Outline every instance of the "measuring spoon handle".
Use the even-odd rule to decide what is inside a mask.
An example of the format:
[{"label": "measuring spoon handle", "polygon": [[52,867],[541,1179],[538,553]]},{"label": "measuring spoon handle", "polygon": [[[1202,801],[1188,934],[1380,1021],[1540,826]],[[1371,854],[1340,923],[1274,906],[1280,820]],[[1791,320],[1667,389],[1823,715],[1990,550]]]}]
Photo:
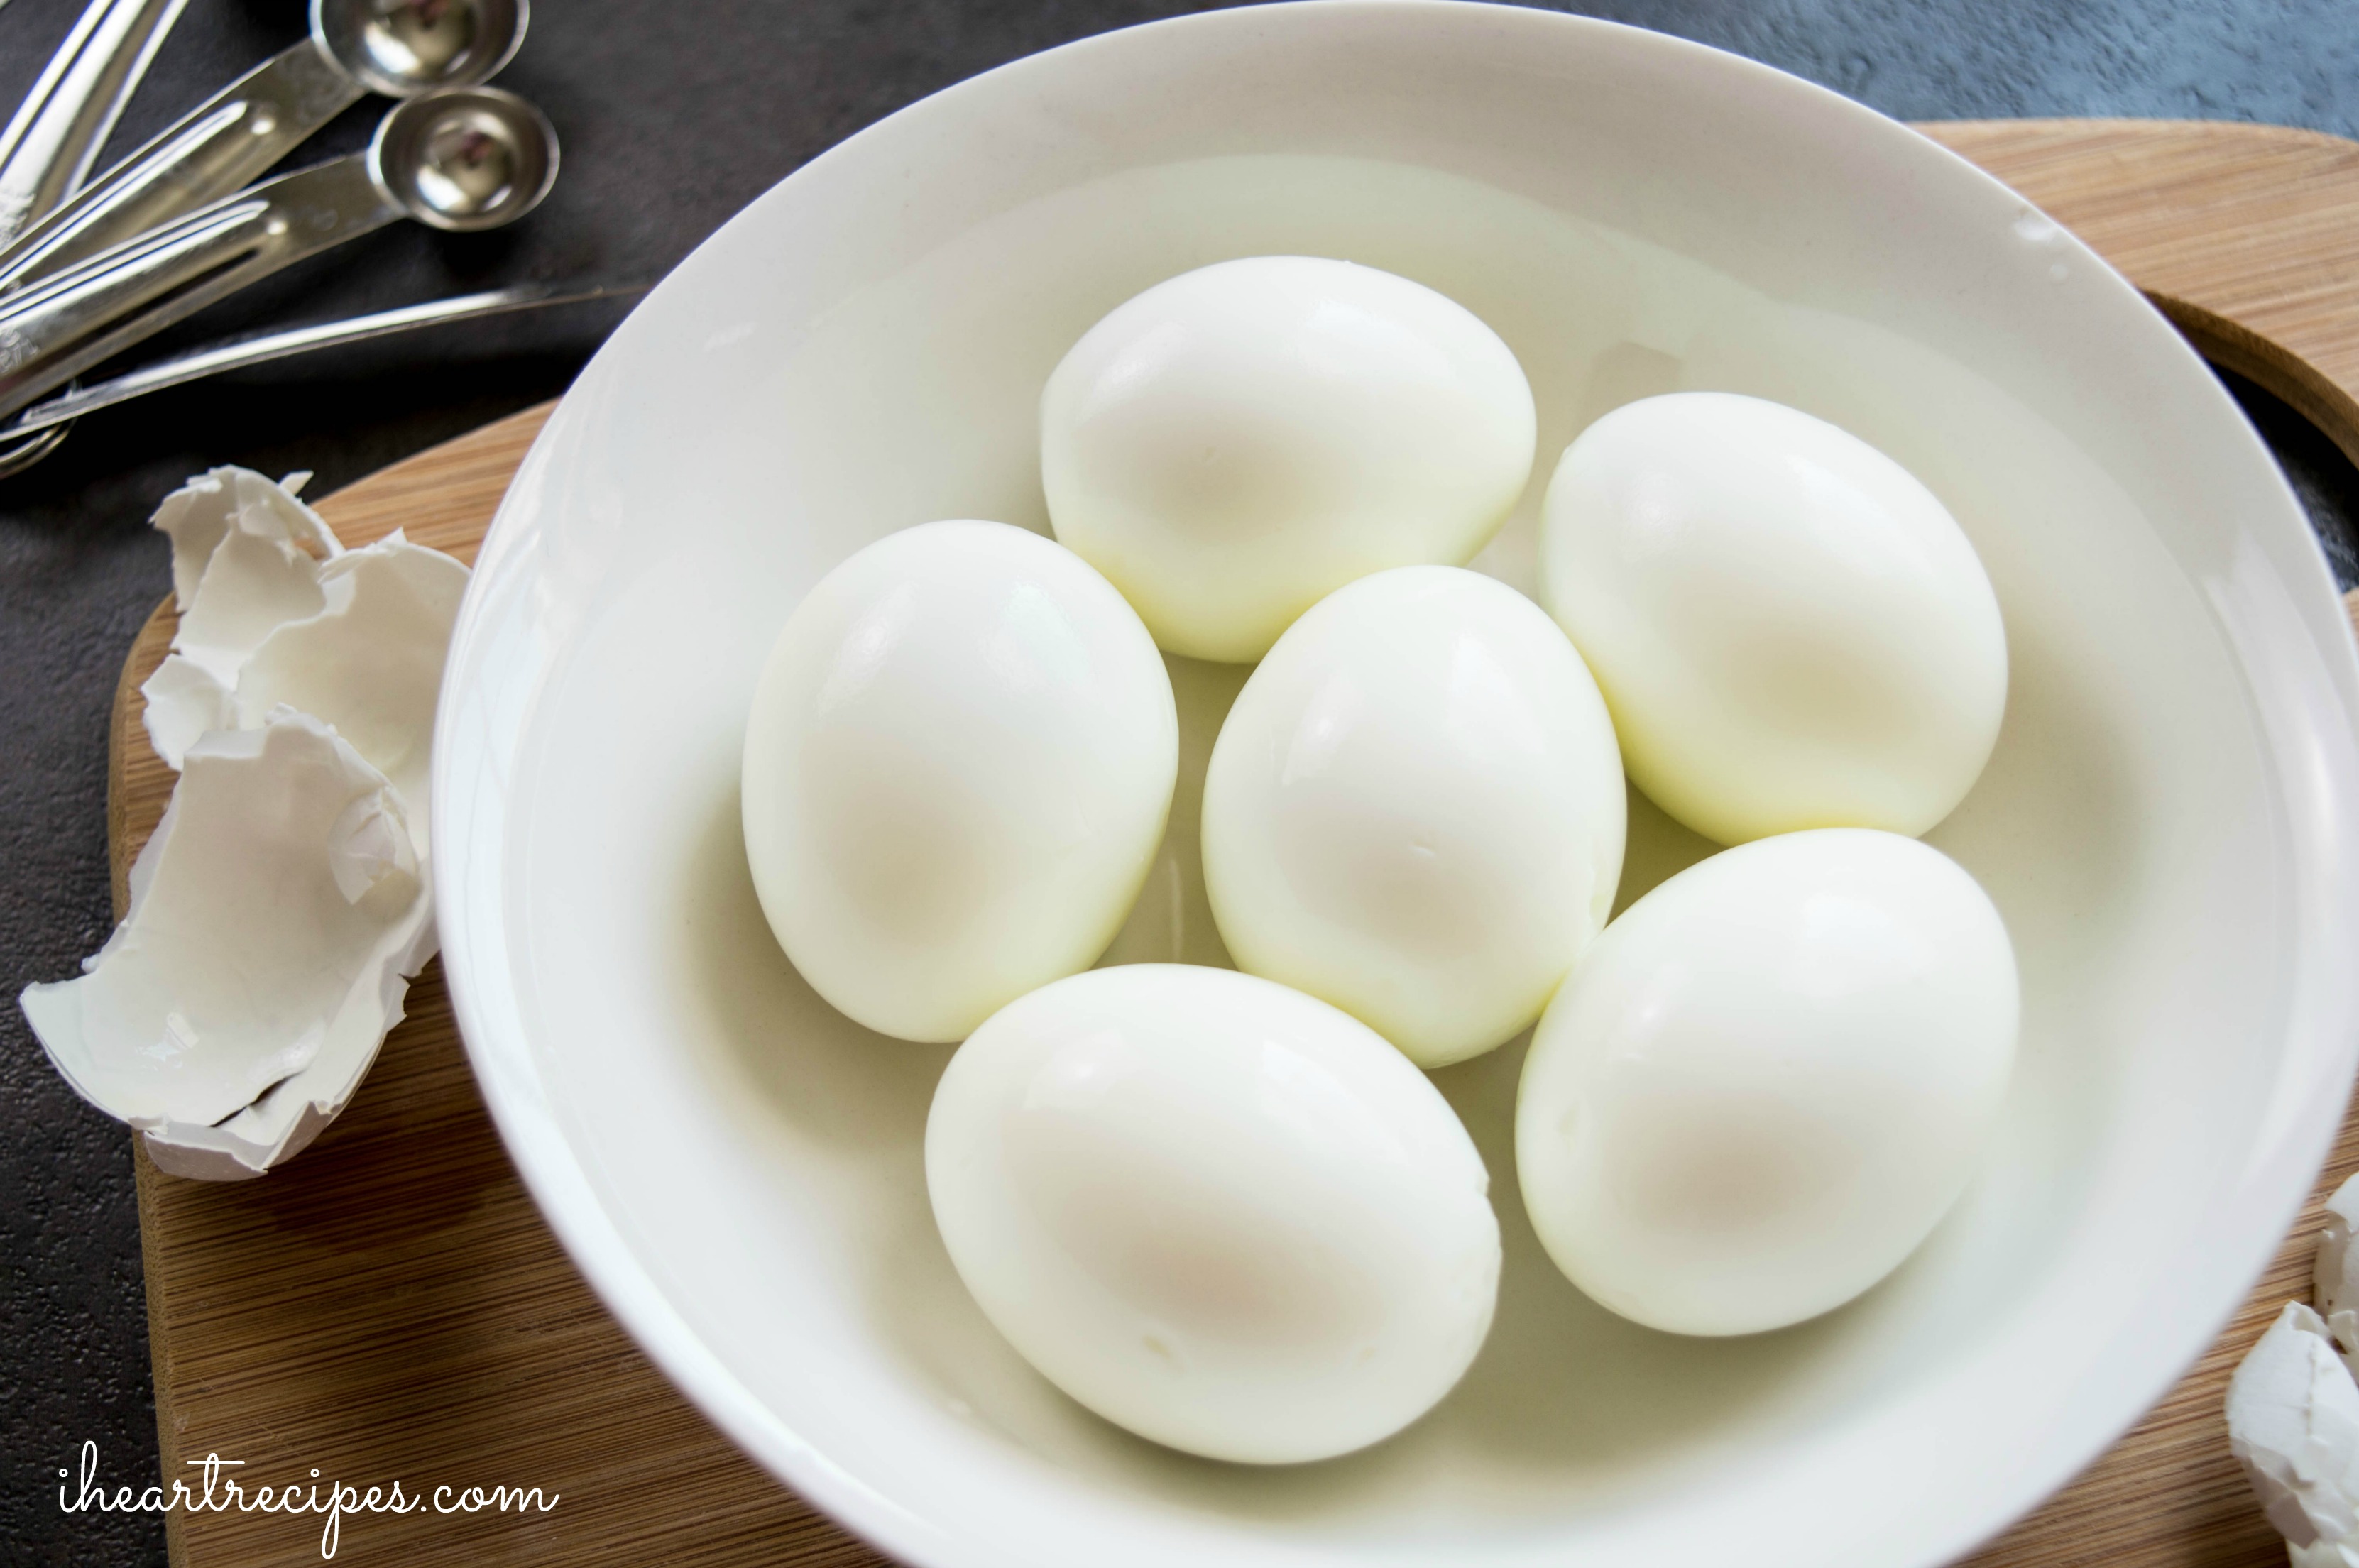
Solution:
[{"label": "measuring spoon handle", "polygon": [[185,0],[92,0],[49,62],[0,137],[0,240],[12,239],[59,205],[82,183],[122,109],[185,4]]},{"label": "measuring spoon handle", "polygon": [[266,60],[172,125],[0,250],[0,289],[18,288],[56,273],[242,189],[362,96],[364,91],[307,38]]},{"label": "measuring spoon handle", "polygon": [[272,180],[202,209],[0,300],[0,418],[16,413],[86,370],[213,302],[294,262],[378,228],[404,215],[371,181],[365,156],[354,155]]}]

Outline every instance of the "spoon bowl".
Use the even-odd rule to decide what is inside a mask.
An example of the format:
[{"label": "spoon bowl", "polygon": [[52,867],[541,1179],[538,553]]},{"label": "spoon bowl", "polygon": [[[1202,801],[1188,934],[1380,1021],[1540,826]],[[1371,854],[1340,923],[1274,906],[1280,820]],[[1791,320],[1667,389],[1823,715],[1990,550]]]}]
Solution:
[{"label": "spoon bowl", "polygon": [[372,92],[402,99],[439,87],[478,85],[506,65],[523,41],[528,23],[528,0],[311,0],[310,28],[312,42],[345,74]]},{"label": "spoon bowl", "polygon": [[15,414],[83,372],[201,309],[290,264],[408,217],[447,232],[473,232],[502,226],[527,214],[544,198],[557,175],[559,152],[553,126],[532,105],[511,93],[485,87],[440,88],[397,103],[382,120],[368,150],[258,184],[0,299],[0,338],[16,351],[0,365],[0,416]]},{"label": "spoon bowl", "polygon": [[370,178],[386,198],[408,215],[429,226],[451,232],[473,232],[506,225],[531,211],[545,197],[558,174],[559,152],[554,128],[538,108],[513,93],[483,86],[438,91],[400,103],[383,118],[367,154]]}]

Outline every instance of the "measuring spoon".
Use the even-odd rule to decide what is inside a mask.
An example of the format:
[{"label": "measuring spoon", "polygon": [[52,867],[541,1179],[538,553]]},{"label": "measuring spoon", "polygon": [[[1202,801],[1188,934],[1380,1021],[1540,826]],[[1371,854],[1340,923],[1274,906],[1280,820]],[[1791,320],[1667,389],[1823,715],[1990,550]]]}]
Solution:
[{"label": "measuring spoon", "polygon": [[0,418],[14,414],[95,365],[287,265],[406,217],[445,231],[470,232],[503,226],[537,207],[555,180],[560,155],[553,127],[529,102],[496,88],[465,87],[428,92],[397,105],[382,119],[368,150],[273,180],[212,204],[0,300]]},{"label": "measuring spoon", "polygon": [[256,68],[170,127],[0,251],[0,289],[20,287],[55,273],[244,187],[369,91],[404,99],[438,88],[481,83],[500,70],[519,49],[528,24],[528,0],[310,0],[310,36]]},{"label": "measuring spoon", "polygon": [[186,0],[93,0],[51,59],[0,137],[0,241],[14,239],[80,190],[125,104],[184,6]]}]

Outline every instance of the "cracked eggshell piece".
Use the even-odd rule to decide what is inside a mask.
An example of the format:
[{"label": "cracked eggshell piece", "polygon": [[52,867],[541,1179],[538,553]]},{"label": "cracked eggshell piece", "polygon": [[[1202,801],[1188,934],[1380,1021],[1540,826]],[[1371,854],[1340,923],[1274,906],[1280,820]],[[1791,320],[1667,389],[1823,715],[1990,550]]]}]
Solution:
[{"label": "cracked eggshell piece", "polygon": [[2225,1407],[2232,1451],[2243,1466],[2271,1523],[2297,1550],[2345,1541],[2359,1519],[2359,1387],[2332,1348],[2324,1322],[2303,1303],[2290,1302],[2240,1364],[2229,1385]]},{"label": "cracked eggshell piece", "polygon": [[408,983],[436,946],[430,895],[397,789],[321,720],[281,707],[255,730],[213,732],[190,748],[172,802],[131,873],[131,911],[79,979],[27,987],[20,1004],[57,1069],[92,1104],[145,1131],[158,1166],[177,1173],[218,1178],[254,1176],[295,1151],[344,1106],[401,1011]]},{"label": "cracked eggshell piece", "polygon": [[2327,1201],[2328,1220],[2320,1236],[2313,1271],[2313,1290],[2317,1312],[2324,1318],[2331,1336],[2347,1360],[2359,1355],[2359,1252],[2350,1246],[2354,1229],[2359,1227],[2359,1175],[2343,1183]]},{"label": "cracked eggshell piece", "polygon": [[207,669],[175,652],[167,656],[139,689],[144,702],[143,723],[155,753],[176,771],[183,767],[186,753],[205,732],[234,727],[233,692]]},{"label": "cracked eggshell piece", "polygon": [[[443,665],[469,571],[452,556],[410,543],[398,531],[379,541],[309,566],[317,602],[312,612],[270,627],[223,677],[219,658],[208,662],[179,652],[168,657],[143,686],[147,733],[158,755],[176,768],[198,736],[212,729],[255,729],[281,703],[324,719],[400,789],[419,856],[428,853],[427,803],[431,735]],[[233,551],[224,543],[197,591],[196,609],[182,625],[199,620],[221,594],[260,613],[276,593],[266,583],[285,565],[266,553]]]},{"label": "cracked eggshell piece", "polygon": [[144,724],[157,754],[177,770],[199,735],[234,725],[233,689],[245,659],[281,624],[315,615],[326,604],[319,584],[321,563],[342,554],[342,547],[322,519],[293,495],[310,474],[296,474],[277,484],[250,470],[225,466],[196,477],[164,499],[150,522],[171,539],[175,604],[180,617],[169,655],[143,685]]},{"label": "cracked eggshell piece", "polygon": [[343,552],[324,521],[285,487],[248,470],[223,467],[199,477],[168,497],[151,521],[173,539],[175,597],[182,617],[172,648],[228,687],[246,657],[279,625],[317,614],[324,604],[318,579],[321,563]]},{"label": "cracked eggshell piece", "polygon": [[264,638],[239,671],[229,714],[237,728],[252,729],[281,703],[324,720],[398,789],[420,859],[429,852],[427,811],[431,736],[445,659],[470,571],[452,556],[409,543],[398,531],[377,543],[342,554],[320,568],[322,610],[309,618],[282,625]]},{"label": "cracked eggshell piece", "polygon": [[297,497],[311,475],[309,470],[291,473],[277,483],[250,469],[225,465],[191,479],[163,500],[150,522],[171,540],[176,607],[184,614],[190,608],[200,582],[215,550],[233,530],[305,544],[323,559],[339,553],[342,547],[320,516]]}]

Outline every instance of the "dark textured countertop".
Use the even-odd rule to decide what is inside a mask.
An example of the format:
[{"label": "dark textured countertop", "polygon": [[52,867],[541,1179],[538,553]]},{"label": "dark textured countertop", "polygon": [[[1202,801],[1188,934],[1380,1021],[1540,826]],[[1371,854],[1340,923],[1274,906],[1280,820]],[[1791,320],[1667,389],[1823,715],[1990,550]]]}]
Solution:
[{"label": "dark textured countertop", "polygon": [[[168,585],[166,550],[145,523],[157,500],[189,474],[220,463],[318,471],[313,495],[563,388],[619,313],[587,306],[523,321],[461,328],[250,372],[88,419],[54,459],[0,489],[0,1559],[11,1563],[161,1563],[163,1531],[154,1516],[62,1515],[55,1475],[91,1440],[112,1477],[153,1476],[156,1450],[129,1142],[123,1128],[80,1103],[52,1073],[12,1003],[27,982],[67,976],[110,929],[103,814],[106,710],[127,641]],[[564,176],[546,207],[512,231],[455,237],[406,226],[313,261],[193,322],[179,337],[200,340],[259,323],[323,319],[519,278],[654,279],[751,198],[837,140],[915,99],[993,65],[1079,37],[1195,7],[1146,0],[541,0],[526,49],[501,81],[543,105],[564,139]],[[1581,9],[1748,53],[1908,118],[2079,114],[2256,119],[2359,136],[2359,5],[2345,0],[1625,0]],[[125,150],[304,28],[299,0],[191,0],[112,144]],[[2359,479],[2333,449],[2267,396],[2239,389],[2324,529],[2348,586]],[[83,0],[10,0],[0,12],[0,100],[15,103]],[[362,145],[382,104],[350,112],[312,149],[337,152]]]}]

